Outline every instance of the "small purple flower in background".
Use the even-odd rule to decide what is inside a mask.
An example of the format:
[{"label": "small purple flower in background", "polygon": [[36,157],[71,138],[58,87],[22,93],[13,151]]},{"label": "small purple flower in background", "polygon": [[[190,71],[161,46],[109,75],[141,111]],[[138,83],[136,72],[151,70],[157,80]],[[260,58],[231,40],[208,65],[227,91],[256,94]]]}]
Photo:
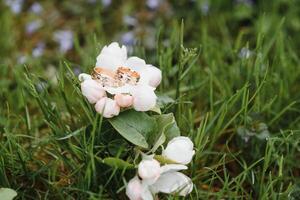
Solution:
[{"label": "small purple flower in background", "polygon": [[253,54],[252,51],[251,52],[248,48],[244,47],[240,50],[240,51],[238,55],[239,57],[243,59],[246,59],[251,58],[249,57]]},{"label": "small purple flower in background", "polygon": [[39,42],[36,47],[32,50],[32,56],[35,57],[39,57],[43,55],[45,48],[45,43],[43,42]]},{"label": "small purple flower in background", "polygon": [[59,42],[59,49],[61,53],[65,53],[69,50],[72,49],[73,45],[73,32],[69,30],[59,30],[61,31],[56,31],[54,34],[54,39],[58,44]]},{"label": "small purple flower in background", "polygon": [[136,26],[138,22],[137,19],[131,16],[127,15],[126,15],[124,16],[123,17],[123,23],[128,26]]},{"label": "small purple flower in background", "polygon": [[159,6],[161,2],[159,1],[161,0],[147,0],[146,3],[147,7],[148,7],[153,10],[157,9]]},{"label": "small purple flower in background", "polygon": [[91,4],[94,4],[98,1],[96,0],[87,0],[87,2]]},{"label": "small purple flower in background", "polygon": [[239,4],[243,4],[249,6],[253,6],[254,2],[251,0],[236,0],[236,3]]},{"label": "small purple flower in background", "polygon": [[9,8],[10,6],[11,11],[15,14],[19,14],[22,10],[23,5],[24,1],[25,0],[5,0],[4,2]]},{"label": "small purple flower in background", "polygon": [[[112,1],[110,0],[101,0],[101,3],[103,7],[107,7],[111,5]],[[97,0],[88,0],[88,3],[93,4],[97,3]]]},{"label": "small purple flower in background", "polygon": [[135,43],[135,36],[133,32],[131,31],[129,32],[124,33],[121,37],[121,41],[123,45],[124,44],[126,46],[133,46]]},{"label": "small purple flower in background", "polygon": [[204,16],[208,15],[210,9],[210,5],[209,2],[206,1],[202,3],[201,6],[201,11]]},{"label": "small purple flower in background", "polygon": [[26,25],[26,33],[30,35],[31,34],[37,31],[43,24],[42,20],[37,19],[37,20],[32,21],[27,24]]},{"label": "small purple flower in background", "polygon": [[135,36],[133,31],[128,31],[130,32],[127,32],[122,35],[121,36],[121,43],[125,45],[127,48],[128,53],[131,54],[133,53],[133,45],[135,45],[136,41]]},{"label": "small purple flower in background", "polygon": [[82,73],[82,68],[81,70],[80,66],[76,66],[73,68],[73,72],[75,76],[77,76]]},{"label": "small purple flower in background", "polygon": [[22,64],[26,63],[27,59],[27,56],[25,55],[19,55],[17,59],[17,63],[22,65]]},{"label": "small purple flower in background", "polygon": [[101,0],[103,6],[106,7],[110,6],[111,4],[111,0]]},{"label": "small purple flower in background", "polygon": [[35,84],[35,87],[38,93],[42,93],[47,90],[48,86],[47,82],[45,81],[39,81],[39,82]]},{"label": "small purple flower in background", "polygon": [[43,10],[43,8],[40,3],[36,2],[35,3],[31,5],[30,9],[30,13],[31,12],[35,14],[40,14]]}]

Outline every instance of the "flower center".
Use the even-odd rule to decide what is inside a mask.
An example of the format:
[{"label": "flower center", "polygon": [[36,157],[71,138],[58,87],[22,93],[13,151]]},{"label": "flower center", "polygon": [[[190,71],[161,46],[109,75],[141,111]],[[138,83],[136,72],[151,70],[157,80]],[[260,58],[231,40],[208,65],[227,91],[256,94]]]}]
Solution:
[{"label": "flower center", "polygon": [[131,68],[124,67],[120,67],[115,71],[110,70],[101,68],[99,67],[95,67],[91,75],[93,79],[100,83],[103,87],[107,86],[112,87],[120,87],[125,85],[126,84],[132,85],[136,85],[140,77],[139,73],[130,69]]}]

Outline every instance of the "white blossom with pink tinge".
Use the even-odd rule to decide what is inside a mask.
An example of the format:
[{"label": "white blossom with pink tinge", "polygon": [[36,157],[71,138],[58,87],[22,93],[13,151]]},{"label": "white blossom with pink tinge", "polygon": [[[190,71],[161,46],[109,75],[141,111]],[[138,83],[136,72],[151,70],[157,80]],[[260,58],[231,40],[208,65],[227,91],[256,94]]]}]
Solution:
[{"label": "white blossom with pink tinge", "polygon": [[[176,194],[180,196],[185,196],[192,192],[193,186],[191,179],[179,171],[188,169],[186,165],[191,161],[195,151],[190,149],[191,146],[190,141],[193,149],[193,145],[192,141],[188,140],[184,137],[179,136],[170,141],[167,146],[168,152],[169,153],[161,155],[168,159],[172,159],[177,164],[166,164],[162,166],[160,164],[157,160],[152,157],[155,155],[149,156],[144,156],[138,167],[138,175],[131,179],[127,185],[126,190],[127,197],[131,200],[153,200],[156,193]],[[182,154],[177,152],[183,150],[184,147],[188,149],[182,153],[187,153],[187,159],[183,159]],[[179,147],[179,149],[172,148],[175,143],[175,147]],[[170,155],[168,158],[170,151],[174,151]]]},{"label": "white blossom with pink tinge", "polygon": [[[127,57],[127,49],[124,45],[120,47],[118,43],[114,42],[109,45],[104,47],[97,57],[94,72],[96,71],[97,77],[93,75],[85,74],[84,73],[79,75],[79,79],[81,82],[81,86],[82,94],[88,99],[90,103],[95,103],[95,97],[102,96],[96,94],[95,88],[99,88],[98,91],[101,95],[103,90],[113,98],[119,108],[129,108],[131,107],[138,111],[148,111],[155,107],[156,103],[157,97],[154,91],[161,81],[162,77],[161,70],[151,65],[147,64],[143,59],[136,57]],[[94,80],[100,87],[92,86],[93,90],[82,86],[82,85],[86,86],[85,81],[89,81]],[[112,117],[120,113],[116,112],[112,115],[108,115],[103,117]],[[103,79],[99,78],[98,74],[100,77],[105,76]],[[97,113],[100,109],[96,109]],[[101,101],[101,98],[96,100]],[[106,106],[112,105],[110,104]]]}]

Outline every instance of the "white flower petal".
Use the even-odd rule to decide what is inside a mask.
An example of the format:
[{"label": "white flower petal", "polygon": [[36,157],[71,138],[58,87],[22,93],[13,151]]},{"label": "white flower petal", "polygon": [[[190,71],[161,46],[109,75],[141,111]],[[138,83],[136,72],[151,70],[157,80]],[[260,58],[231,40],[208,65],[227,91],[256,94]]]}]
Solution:
[{"label": "white flower petal", "polygon": [[128,183],[126,187],[126,194],[130,200],[153,200],[153,196],[150,190],[149,191],[149,186],[143,182],[136,176],[135,177],[131,179]]},{"label": "white flower petal", "polygon": [[141,198],[142,196],[142,200],[153,200],[153,196],[150,190],[149,189],[148,185],[145,185],[143,188]]},{"label": "white flower petal", "polygon": [[102,49],[100,54],[104,54],[117,56],[119,57],[125,62],[127,58],[127,50],[125,46],[123,44],[121,48],[117,42],[114,42],[110,44],[111,45],[106,46]]},{"label": "white flower petal", "polygon": [[134,87],[131,92],[132,96],[134,97],[133,104],[134,109],[138,111],[146,111],[150,110],[155,107],[156,103],[157,96],[155,94],[152,87],[144,85],[141,85]]},{"label": "white flower petal", "polygon": [[188,167],[184,165],[180,164],[168,164],[161,167],[161,173],[164,173],[176,171],[184,170],[188,169]]},{"label": "white flower petal", "polygon": [[80,81],[82,82],[86,80],[91,80],[92,79],[91,75],[84,73],[82,73],[78,75],[79,82]]},{"label": "white flower petal", "polygon": [[139,84],[143,84],[150,85],[152,87],[156,88],[160,83],[162,78],[162,74],[161,70],[156,67],[155,67],[151,65],[147,65],[144,69],[140,71],[140,77]]},{"label": "white flower petal", "polygon": [[114,97],[114,98],[119,106],[124,108],[129,107],[133,104],[133,97],[131,95],[123,94],[116,94]]},{"label": "white flower petal", "polygon": [[100,67],[106,69],[112,70],[116,70],[118,67],[122,66],[123,62],[123,60],[118,57],[117,57],[113,55],[100,54],[97,58],[97,61],[95,67]]},{"label": "white flower petal", "polygon": [[126,67],[130,68],[130,69],[140,73],[146,66],[146,62],[142,59],[137,57],[131,57],[127,59],[123,66]]},{"label": "white flower petal", "polygon": [[168,144],[166,148],[162,153],[162,155],[169,159],[182,164],[186,164],[190,163],[192,159],[195,152],[193,149],[193,142],[187,137],[180,136],[172,139]]},{"label": "white flower petal", "polygon": [[138,173],[141,178],[147,182],[147,184],[152,184],[159,178],[160,174],[160,164],[157,160],[153,159],[143,159],[139,164],[138,169]]},{"label": "white flower petal", "polygon": [[142,195],[143,189],[142,184],[138,177],[136,175],[135,177],[131,179],[128,183],[126,187],[126,194],[130,200],[140,200],[142,199]]},{"label": "white flower petal", "polygon": [[99,67],[112,70],[116,70],[119,67],[123,66],[123,65],[127,58],[127,51],[125,46],[119,47],[119,44],[115,42],[114,42],[109,45],[110,46],[105,46],[100,53],[97,58],[96,67]]},{"label": "white flower petal", "polygon": [[167,173],[161,174],[161,175],[157,181],[151,186],[153,188],[154,192],[161,192],[170,194],[171,193],[178,193],[178,195],[185,196],[191,192],[193,188],[193,184],[190,178],[183,174],[179,172],[169,172]]},{"label": "white flower petal", "polygon": [[85,96],[88,100],[89,102],[93,104],[97,102],[99,100],[105,96],[106,96],[106,93],[103,87],[95,81],[91,79],[87,79],[81,83],[81,89],[83,96]]},{"label": "white flower petal", "polygon": [[106,97],[105,97],[97,101],[97,102],[95,106],[96,111],[101,114],[106,118],[111,118],[118,115],[120,111],[120,107],[117,105],[116,101]]}]

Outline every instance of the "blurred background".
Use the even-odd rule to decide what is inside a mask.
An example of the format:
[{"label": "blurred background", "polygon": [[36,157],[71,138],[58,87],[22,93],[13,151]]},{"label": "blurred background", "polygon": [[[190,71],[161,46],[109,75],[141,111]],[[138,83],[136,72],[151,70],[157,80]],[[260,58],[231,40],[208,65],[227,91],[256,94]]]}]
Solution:
[{"label": "blurred background", "polygon": [[[188,48],[194,48],[194,54],[200,55],[193,65],[197,65],[188,79],[188,84],[193,85],[198,82],[203,71],[214,68],[213,73],[221,73],[226,70],[228,76],[232,76],[229,86],[232,92],[248,81],[253,81],[249,74],[254,71],[242,72],[239,66],[241,62],[250,66],[256,58],[269,59],[268,63],[277,63],[282,56],[275,56],[280,53],[278,47],[276,53],[274,47],[284,43],[291,50],[300,49],[300,41],[297,36],[300,30],[300,1],[292,0],[259,1],[251,0],[124,0],[120,1],[108,0],[74,0],[70,1],[50,0],[39,1],[25,0],[0,0],[0,64],[3,68],[2,77],[4,84],[8,86],[14,72],[25,66],[32,72],[45,79],[44,84],[55,84],[59,66],[64,61],[68,61],[75,75],[84,72],[90,72],[95,63],[95,59],[104,45],[116,41],[127,46],[130,55],[135,55],[143,58],[148,62],[162,69],[165,77],[160,89],[173,88],[172,82],[176,74],[182,35],[184,46]],[[292,52],[291,57],[299,56],[298,52]],[[262,73],[268,64],[264,64],[261,70]],[[190,99],[196,95],[189,95]]]},{"label": "blurred background", "polygon": [[[67,196],[72,200],[83,194],[83,200],[88,196],[101,196],[101,191],[116,199],[115,189],[124,194],[124,183],[119,177],[124,175],[106,167],[95,170],[90,164],[93,160],[84,152],[94,151],[105,157],[100,152],[111,144],[98,140],[96,146],[89,147],[89,133],[91,129],[90,116],[95,117],[95,112],[80,95],[79,86],[76,76],[83,72],[89,73],[95,64],[96,58],[103,46],[115,41],[127,46],[130,55],[138,56],[161,69],[163,73],[163,79],[157,91],[162,100],[169,105],[163,112],[174,112],[179,126],[183,133],[194,140],[198,154],[189,172],[195,184],[194,199],[224,198],[233,199],[277,199],[281,195],[282,199],[299,199],[300,189],[299,183],[300,121],[300,58],[300,0],[119,0],[0,0],[0,101],[4,103],[0,104],[0,185],[16,189],[24,199],[39,199],[33,197],[63,199]],[[119,143],[115,143],[116,148],[121,149],[124,160],[132,155],[133,149],[128,145],[121,148]],[[57,140],[71,134],[71,139]],[[161,98],[164,95],[172,98]],[[111,181],[107,186],[107,180]],[[86,144],[81,142],[87,140]]]},{"label": "blurred background", "polygon": [[[266,38],[272,32],[272,25],[284,18],[286,30],[291,38],[297,34],[300,29],[299,8],[299,1],[279,0],[271,1],[239,0],[178,0],[174,1],[162,0],[125,0],[121,1],[107,0],[84,0],[62,1],[56,0],[52,1],[12,0],[0,0],[0,24],[1,64],[18,65],[29,64],[35,61],[40,60],[44,70],[48,65],[57,63],[62,56],[72,62],[84,64],[81,59],[84,55],[92,59],[91,51],[95,46],[98,48],[112,41],[117,41],[129,47],[132,54],[135,48],[143,47],[148,57],[155,54],[159,37],[163,45],[169,46],[172,35],[182,20],[184,20],[184,41],[187,46],[200,47],[205,34],[214,37],[216,44],[228,45],[238,37],[242,37],[241,44],[236,44],[234,49],[240,56],[249,55],[248,47],[252,47],[255,42],[255,32],[263,25]],[[293,44],[299,46],[299,40]],[[143,53],[138,49],[139,54]]]}]

